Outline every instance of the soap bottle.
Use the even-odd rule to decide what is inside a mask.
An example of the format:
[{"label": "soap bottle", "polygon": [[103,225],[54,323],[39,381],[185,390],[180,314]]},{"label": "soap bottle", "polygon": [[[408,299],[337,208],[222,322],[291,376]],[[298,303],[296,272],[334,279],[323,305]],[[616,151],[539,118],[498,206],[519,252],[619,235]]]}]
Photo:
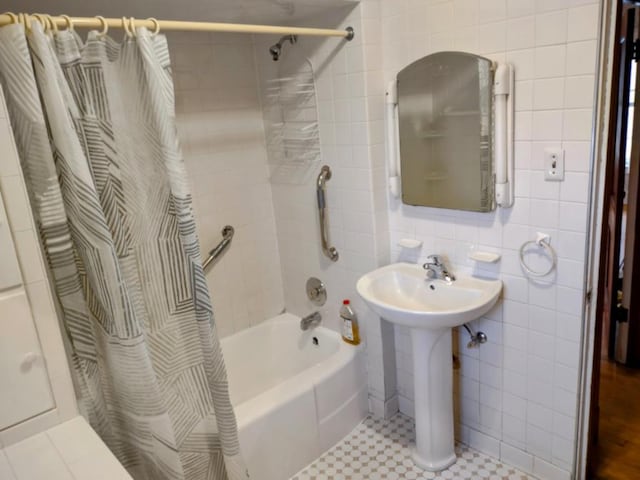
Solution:
[{"label": "soap bottle", "polygon": [[342,322],[342,337],[345,342],[354,345],[358,345],[360,342],[359,327],[356,313],[353,310],[348,299],[345,299],[341,308],[340,309],[340,315]]}]

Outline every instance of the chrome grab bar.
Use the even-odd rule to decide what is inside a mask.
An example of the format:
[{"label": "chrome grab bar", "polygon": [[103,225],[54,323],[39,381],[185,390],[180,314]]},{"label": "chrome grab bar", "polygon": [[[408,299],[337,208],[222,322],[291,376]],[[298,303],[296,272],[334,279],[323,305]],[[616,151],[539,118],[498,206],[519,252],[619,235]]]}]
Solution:
[{"label": "chrome grab bar", "polygon": [[211,265],[217,260],[228,247],[234,235],[234,227],[228,225],[223,228],[222,233],[223,238],[208,254],[208,256],[203,263],[203,270],[206,272]]},{"label": "chrome grab bar", "polygon": [[335,247],[329,247],[328,232],[326,217],[326,211],[325,188],[326,181],[331,178],[331,170],[329,166],[323,165],[317,179],[317,199],[319,215],[321,239],[323,253],[332,261],[335,262],[339,259],[339,255]]}]

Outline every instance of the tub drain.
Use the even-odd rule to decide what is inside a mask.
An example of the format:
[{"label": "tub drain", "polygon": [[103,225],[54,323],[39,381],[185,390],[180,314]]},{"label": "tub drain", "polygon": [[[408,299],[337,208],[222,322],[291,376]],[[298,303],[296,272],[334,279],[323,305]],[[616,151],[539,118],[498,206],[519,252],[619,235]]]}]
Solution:
[{"label": "tub drain", "polygon": [[319,345],[319,341],[317,337],[313,337],[312,340],[313,345],[317,346]]}]

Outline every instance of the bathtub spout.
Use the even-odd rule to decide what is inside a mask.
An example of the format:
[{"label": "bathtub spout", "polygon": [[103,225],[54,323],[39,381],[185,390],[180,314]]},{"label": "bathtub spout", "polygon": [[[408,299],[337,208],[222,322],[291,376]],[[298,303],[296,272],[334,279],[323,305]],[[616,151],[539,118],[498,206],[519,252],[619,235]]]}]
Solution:
[{"label": "bathtub spout", "polygon": [[315,312],[301,319],[300,326],[301,330],[306,330],[312,327],[319,325],[322,319],[320,312]]}]

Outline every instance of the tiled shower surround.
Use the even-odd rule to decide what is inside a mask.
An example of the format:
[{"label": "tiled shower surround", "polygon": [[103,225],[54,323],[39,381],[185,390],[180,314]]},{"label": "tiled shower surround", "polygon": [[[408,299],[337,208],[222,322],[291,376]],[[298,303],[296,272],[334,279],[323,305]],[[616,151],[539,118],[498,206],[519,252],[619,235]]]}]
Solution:
[{"label": "tiled shower surround", "polygon": [[222,238],[221,231],[227,223],[234,227],[235,233],[231,246],[207,274],[207,280],[215,306],[216,322],[222,337],[246,328],[281,312],[284,306],[281,271],[275,228],[274,211],[268,171],[252,39],[251,35],[213,34],[194,32],[173,32],[168,35],[175,86],[178,130],[192,189],[201,249],[204,257]]},{"label": "tiled shower surround", "polygon": [[[335,39],[300,38],[296,46],[286,45],[282,56],[305,53],[315,68],[323,163],[331,166],[334,176],[327,184],[331,237],[342,258],[335,265],[321,255],[314,183],[320,164],[304,184],[270,184],[259,98],[260,85],[275,73],[267,50],[274,37],[210,37],[207,48],[196,49],[173,42],[180,133],[184,137],[187,165],[194,182],[201,241],[204,251],[219,241],[219,231],[227,222],[242,227],[225,259],[209,274],[219,326],[225,335],[272,316],[283,308],[302,316],[316,309],[306,298],[303,284],[310,275],[324,279],[330,296],[322,312],[325,326],[339,328],[337,310],[343,298],[351,298],[365,328],[371,408],[378,416],[397,410],[413,415],[411,353],[408,331],[382,322],[358,299],[354,286],[359,275],[393,260],[420,262],[430,253],[446,254],[455,272],[474,272],[505,281],[503,300],[485,317],[472,325],[488,334],[489,342],[474,350],[466,349],[467,335],[461,331],[458,351],[461,367],[456,376],[458,439],[476,449],[544,479],[568,479],[574,467],[574,448],[589,183],[591,134],[599,7],[593,0],[365,0],[325,18],[313,18],[309,25],[342,28],[352,24],[357,36],[349,43]],[[514,207],[485,214],[406,206],[388,195],[384,151],[384,90],[399,69],[424,55],[441,50],[463,50],[514,64],[516,79],[516,197]],[[534,238],[537,231],[548,232],[559,259],[555,273],[538,281],[527,278],[518,263],[518,249],[523,242]],[[543,151],[548,147],[564,149],[566,170],[564,183],[543,181]],[[475,266],[466,256],[473,249],[501,253],[500,263],[487,267]],[[414,238],[424,241],[420,251],[405,251],[396,246],[400,238]],[[211,69],[190,76],[193,64],[213,62]],[[234,43],[230,58],[217,43]],[[209,51],[198,60],[195,50]]]}]

